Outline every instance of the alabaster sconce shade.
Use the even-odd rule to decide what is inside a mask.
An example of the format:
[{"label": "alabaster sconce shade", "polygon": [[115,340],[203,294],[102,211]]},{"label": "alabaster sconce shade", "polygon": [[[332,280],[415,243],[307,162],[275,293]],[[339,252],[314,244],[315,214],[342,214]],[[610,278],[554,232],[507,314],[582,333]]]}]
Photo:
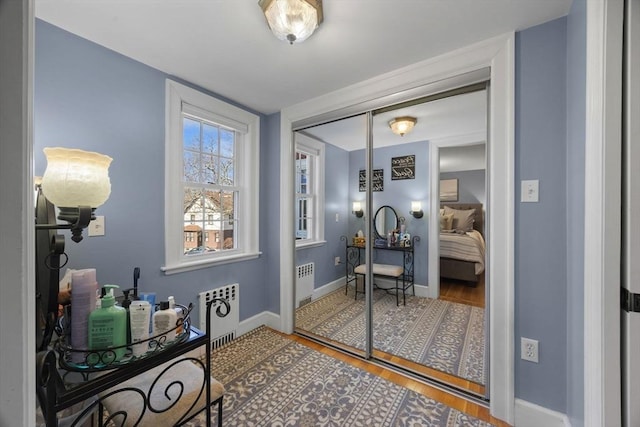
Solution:
[{"label": "alabaster sconce shade", "polygon": [[41,182],[42,192],[49,201],[59,207],[71,207],[88,206],[95,209],[100,206],[109,198],[111,187],[108,171],[112,158],[102,154],[81,150],[56,147],[52,148],[48,147],[43,150],[47,159],[47,166]]}]

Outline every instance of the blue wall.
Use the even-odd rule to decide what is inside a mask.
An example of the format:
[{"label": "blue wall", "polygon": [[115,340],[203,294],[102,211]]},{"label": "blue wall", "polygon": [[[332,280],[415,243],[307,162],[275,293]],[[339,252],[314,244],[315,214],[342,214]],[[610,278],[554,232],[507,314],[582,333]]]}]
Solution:
[{"label": "blue wall", "polygon": [[[567,326],[567,226],[565,213],[567,209],[566,83],[566,17],[520,32],[516,34],[515,88],[516,92],[516,137],[515,180],[516,184],[515,218],[515,349],[520,349],[520,336],[539,340],[539,364],[523,361],[517,350],[515,364],[515,385],[516,397],[561,412],[566,412]],[[520,203],[520,180],[539,179],[540,203]]]},{"label": "blue wall", "polygon": [[[34,143],[35,173],[41,175],[47,165],[41,148],[48,146],[62,146],[97,151],[113,157],[110,173],[112,185],[111,198],[98,210],[98,215],[105,215],[106,236],[86,238],[76,245],[67,238],[68,268],[96,267],[100,284],[111,283],[131,287],[133,267],[141,267],[140,291],[155,291],[161,299],[174,294],[178,303],[198,302],[199,292],[231,283],[240,283],[240,320],[270,309],[278,309],[279,280],[275,280],[279,263],[278,251],[267,261],[266,256],[250,261],[235,263],[167,276],[159,269],[164,263],[164,137],[165,74],[39,20],[36,24],[35,96],[34,111]],[[261,117],[261,201],[279,199],[279,185],[272,185],[279,177],[277,168],[268,168],[266,162],[279,153],[279,141],[270,139],[269,126],[279,121]],[[260,203],[260,247],[272,247],[278,231],[271,231],[267,219],[276,216],[270,203]]]},{"label": "blue wall", "polygon": [[459,187],[458,192],[458,203],[481,203],[486,206],[486,175],[485,170],[472,170],[468,171],[464,171],[441,173],[440,175],[440,179],[450,179],[457,178]]},{"label": "blue wall", "polygon": [[274,170],[273,165],[280,165],[280,113],[274,113],[261,122],[261,126],[266,132],[266,139],[269,143],[261,142],[260,166],[261,170],[261,194],[260,199],[261,211],[264,215],[260,222],[261,232],[266,233],[266,239],[261,234],[260,246],[264,249],[261,257],[264,261],[266,274],[263,283],[265,287],[267,307],[265,309],[274,313],[280,313],[280,246],[282,237],[279,232],[280,212],[280,177],[279,170]]},{"label": "blue wall", "polygon": [[[374,149],[373,164],[373,169],[384,169],[384,191],[373,192],[373,209],[366,208],[366,215],[375,215],[376,210],[384,204],[393,207],[399,217],[405,217],[406,232],[413,236],[418,236],[420,240],[415,247],[415,283],[419,285],[428,285],[428,249],[429,185],[429,145],[427,141],[383,147]],[[349,176],[350,200],[365,200],[365,192],[359,192],[359,170],[365,169],[365,150],[355,150],[350,153]],[[391,158],[415,154],[415,179],[401,180],[391,180]],[[398,264],[398,254],[385,251],[375,251],[374,258],[375,262],[391,264]],[[359,219],[352,215],[349,226],[349,235],[353,236],[359,229],[365,230],[364,218]],[[424,214],[422,218],[417,219],[409,214],[412,201],[421,201]]]},{"label": "blue wall", "polygon": [[586,0],[574,0],[567,21],[567,166],[567,208],[566,215],[568,235],[567,240],[567,283],[568,287],[567,308],[568,339],[567,344],[567,413],[571,420],[571,426],[578,427],[584,425],[583,415],[584,411],[584,286],[584,257],[585,139],[586,89]]}]

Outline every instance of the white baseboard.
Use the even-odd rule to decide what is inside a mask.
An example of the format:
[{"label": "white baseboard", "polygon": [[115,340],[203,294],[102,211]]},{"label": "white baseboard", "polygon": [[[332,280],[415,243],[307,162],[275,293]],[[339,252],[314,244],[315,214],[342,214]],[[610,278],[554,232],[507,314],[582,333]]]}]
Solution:
[{"label": "white baseboard", "polygon": [[280,330],[280,317],[279,315],[269,311],[264,311],[253,316],[240,322],[237,333],[238,337],[254,329],[264,325],[276,330]]},{"label": "white baseboard", "polygon": [[[312,300],[315,300],[345,285],[345,278],[343,277],[314,290]],[[395,279],[385,278],[386,277],[375,276],[375,283],[379,289],[395,289]],[[428,297],[428,286],[424,285],[415,284],[415,295],[419,297]]]},{"label": "white baseboard", "polygon": [[515,427],[538,427],[542,426],[549,427],[570,427],[571,425],[569,419],[565,414],[545,408],[541,406],[519,399],[515,399]]},{"label": "white baseboard", "polygon": [[425,285],[414,285],[415,287],[415,295],[419,297],[429,297],[429,287]]},{"label": "white baseboard", "polygon": [[313,290],[312,300],[316,300],[344,286],[345,284],[345,277],[342,277]]}]

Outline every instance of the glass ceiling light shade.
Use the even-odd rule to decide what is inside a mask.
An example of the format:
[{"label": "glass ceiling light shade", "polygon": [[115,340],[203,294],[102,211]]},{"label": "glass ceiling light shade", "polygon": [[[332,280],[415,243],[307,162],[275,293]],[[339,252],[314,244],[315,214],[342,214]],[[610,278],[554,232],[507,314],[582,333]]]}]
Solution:
[{"label": "glass ceiling light shade", "polygon": [[417,122],[417,118],[408,116],[399,117],[395,118],[388,123],[393,133],[397,135],[404,136],[404,134],[409,133],[413,128]]},{"label": "glass ceiling light shade", "polygon": [[312,35],[323,19],[322,4],[322,0],[259,0],[259,4],[263,10],[269,26],[276,37],[281,40],[290,42],[290,44],[302,42]]},{"label": "glass ceiling light shade", "polygon": [[41,188],[44,195],[50,202],[59,207],[75,208],[81,206],[88,206],[95,209],[100,206],[109,198],[111,187],[108,171],[112,158],[102,154],[75,149],[70,149],[57,147],[53,148],[48,147],[43,149],[47,159],[47,167],[43,176]]}]

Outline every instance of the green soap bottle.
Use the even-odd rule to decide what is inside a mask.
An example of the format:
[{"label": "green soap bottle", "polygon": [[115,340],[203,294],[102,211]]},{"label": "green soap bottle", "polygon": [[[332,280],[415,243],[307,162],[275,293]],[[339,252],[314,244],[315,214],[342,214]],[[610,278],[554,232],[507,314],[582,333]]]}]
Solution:
[{"label": "green soap bottle", "polygon": [[120,347],[116,349],[91,353],[87,356],[87,362],[91,365],[107,365],[119,360],[125,355],[127,342],[126,331],[126,324],[127,322],[126,309],[115,304],[115,298],[112,290],[119,287],[116,285],[105,285],[102,292],[101,307],[96,309],[90,313],[88,326],[89,334],[88,341],[90,350],[105,350],[111,347]]}]

